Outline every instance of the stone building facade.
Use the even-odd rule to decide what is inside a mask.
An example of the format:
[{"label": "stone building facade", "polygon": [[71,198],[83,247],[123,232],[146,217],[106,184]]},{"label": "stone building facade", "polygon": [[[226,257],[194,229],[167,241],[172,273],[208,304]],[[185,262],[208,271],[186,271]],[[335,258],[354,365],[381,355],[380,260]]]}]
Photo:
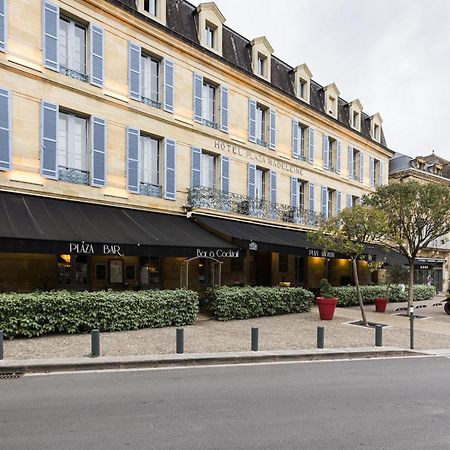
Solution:
[{"label": "stone building facade", "polygon": [[[173,288],[181,285],[200,290],[213,284],[288,284],[317,288],[321,278],[328,277],[334,284],[351,283],[350,263],[343,255],[325,254],[309,246],[305,232],[316,227],[322,219],[356,203],[365,194],[388,181],[388,159],[394,154],[386,145],[380,113],[366,114],[360,100],[345,101],[334,83],[324,87],[315,81],[307,64],[291,66],[278,59],[266,37],[247,39],[225,25],[225,18],[213,2],[194,6],[183,0],[0,0],[0,189],[3,223],[0,227],[0,291],[57,288],[90,289],[113,288]],[[361,276],[369,282],[370,274],[361,262]]]}]

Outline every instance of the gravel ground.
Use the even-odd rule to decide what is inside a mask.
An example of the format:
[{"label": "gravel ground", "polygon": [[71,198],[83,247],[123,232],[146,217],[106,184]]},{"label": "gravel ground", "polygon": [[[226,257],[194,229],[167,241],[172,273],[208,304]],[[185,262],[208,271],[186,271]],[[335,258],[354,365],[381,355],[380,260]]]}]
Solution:
[{"label": "gravel ground", "polygon": [[[360,312],[358,308],[337,308],[333,321],[320,322],[318,311],[315,306],[310,313],[295,314],[238,321],[221,322],[206,320],[202,317],[193,325],[185,328],[185,352],[219,352],[246,351],[250,349],[250,327],[259,327],[260,331],[259,345],[261,350],[313,349],[316,345],[316,330],[319,325],[325,327],[325,343],[327,348],[374,346],[374,330],[348,324],[348,322],[360,319]],[[156,354],[169,354],[175,352],[175,327],[157,329],[149,329],[101,334],[101,353],[105,356]],[[5,359],[23,359],[88,356],[90,349],[90,335],[57,335],[30,339],[18,339],[5,342]],[[431,306],[443,298],[439,298],[428,302],[420,302],[428,307],[416,310],[417,314],[429,316],[427,320],[416,320],[415,335],[416,349],[427,349],[450,348],[450,316],[444,313],[442,306]],[[389,311],[385,314],[375,313],[372,306],[366,306],[369,321],[373,321],[389,325],[383,330],[383,345],[409,348],[409,318],[395,316],[393,312],[399,305],[389,305]]]}]

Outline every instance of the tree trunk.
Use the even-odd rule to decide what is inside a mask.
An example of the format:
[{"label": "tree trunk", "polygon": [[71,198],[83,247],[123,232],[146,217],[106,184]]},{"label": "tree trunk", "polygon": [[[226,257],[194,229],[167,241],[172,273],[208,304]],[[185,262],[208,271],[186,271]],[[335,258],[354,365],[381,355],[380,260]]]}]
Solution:
[{"label": "tree trunk", "polygon": [[414,305],[413,304],[413,296],[414,276],[414,259],[409,260],[409,267],[408,288],[408,315],[409,313],[409,308]]},{"label": "tree trunk", "polygon": [[360,307],[362,318],[362,322],[363,326],[367,326],[368,324],[365,312],[360,288],[359,281],[357,266],[357,261],[356,259],[352,259],[353,272],[354,276],[355,284],[357,292],[358,302]]}]

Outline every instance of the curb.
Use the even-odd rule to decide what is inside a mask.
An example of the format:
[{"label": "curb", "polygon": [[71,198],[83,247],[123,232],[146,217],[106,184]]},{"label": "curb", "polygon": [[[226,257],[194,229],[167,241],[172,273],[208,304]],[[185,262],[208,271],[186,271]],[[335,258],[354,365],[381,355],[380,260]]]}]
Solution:
[{"label": "curb", "polygon": [[74,372],[127,369],[143,369],[177,367],[192,367],[216,365],[233,365],[257,363],[284,362],[291,362],[358,359],[374,359],[379,358],[424,356],[424,353],[398,348],[350,348],[346,349],[318,350],[267,351],[251,352],[217,353],[191,353],[176,355],[156,355],[113,357],[83,358],[51,359],[19,360],[7,360],[0,361],[0,375],[11,374]]}]

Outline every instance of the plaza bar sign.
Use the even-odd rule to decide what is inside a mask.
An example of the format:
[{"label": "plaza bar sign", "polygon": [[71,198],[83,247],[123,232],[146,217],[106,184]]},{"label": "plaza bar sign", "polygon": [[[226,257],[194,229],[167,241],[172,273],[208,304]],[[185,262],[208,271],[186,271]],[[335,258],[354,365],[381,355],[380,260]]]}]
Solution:
[{"label": "plaza bar sign", "polygon": [[308,256],[316,257],[331,258],[335,258],[335,252],[329,251],[320,250],[314,249],[309,249],[308,254]]},{"label": "plaza bar sign", "polygon": [[239,258],[239,250],[224,250],[220,249],[212,250],[207,250],[197,249],[196,256],[200,258]]},{"label": "plaza bar sign", "polygon": [[222,141],[216,140],[215,143],[215,148],[224,152],[236,155],[248,160],[254,161],[258,163],[267,165],[271,167],[280,169],[288,172],[292,174],[301,175],[302,173],[302,169],[292,164],[278,160],[274,158],[267,156],[251,150],[242,148]]},{"label": "plaza bar sign", "polygon": [[89,254],[93,255],[97,254],[117,256],[124,256],[119,245],[111,244],[102,244],[96,245],[89,243],[81,242],[83,243],[69,243],[69,253],[74,254]]}]

